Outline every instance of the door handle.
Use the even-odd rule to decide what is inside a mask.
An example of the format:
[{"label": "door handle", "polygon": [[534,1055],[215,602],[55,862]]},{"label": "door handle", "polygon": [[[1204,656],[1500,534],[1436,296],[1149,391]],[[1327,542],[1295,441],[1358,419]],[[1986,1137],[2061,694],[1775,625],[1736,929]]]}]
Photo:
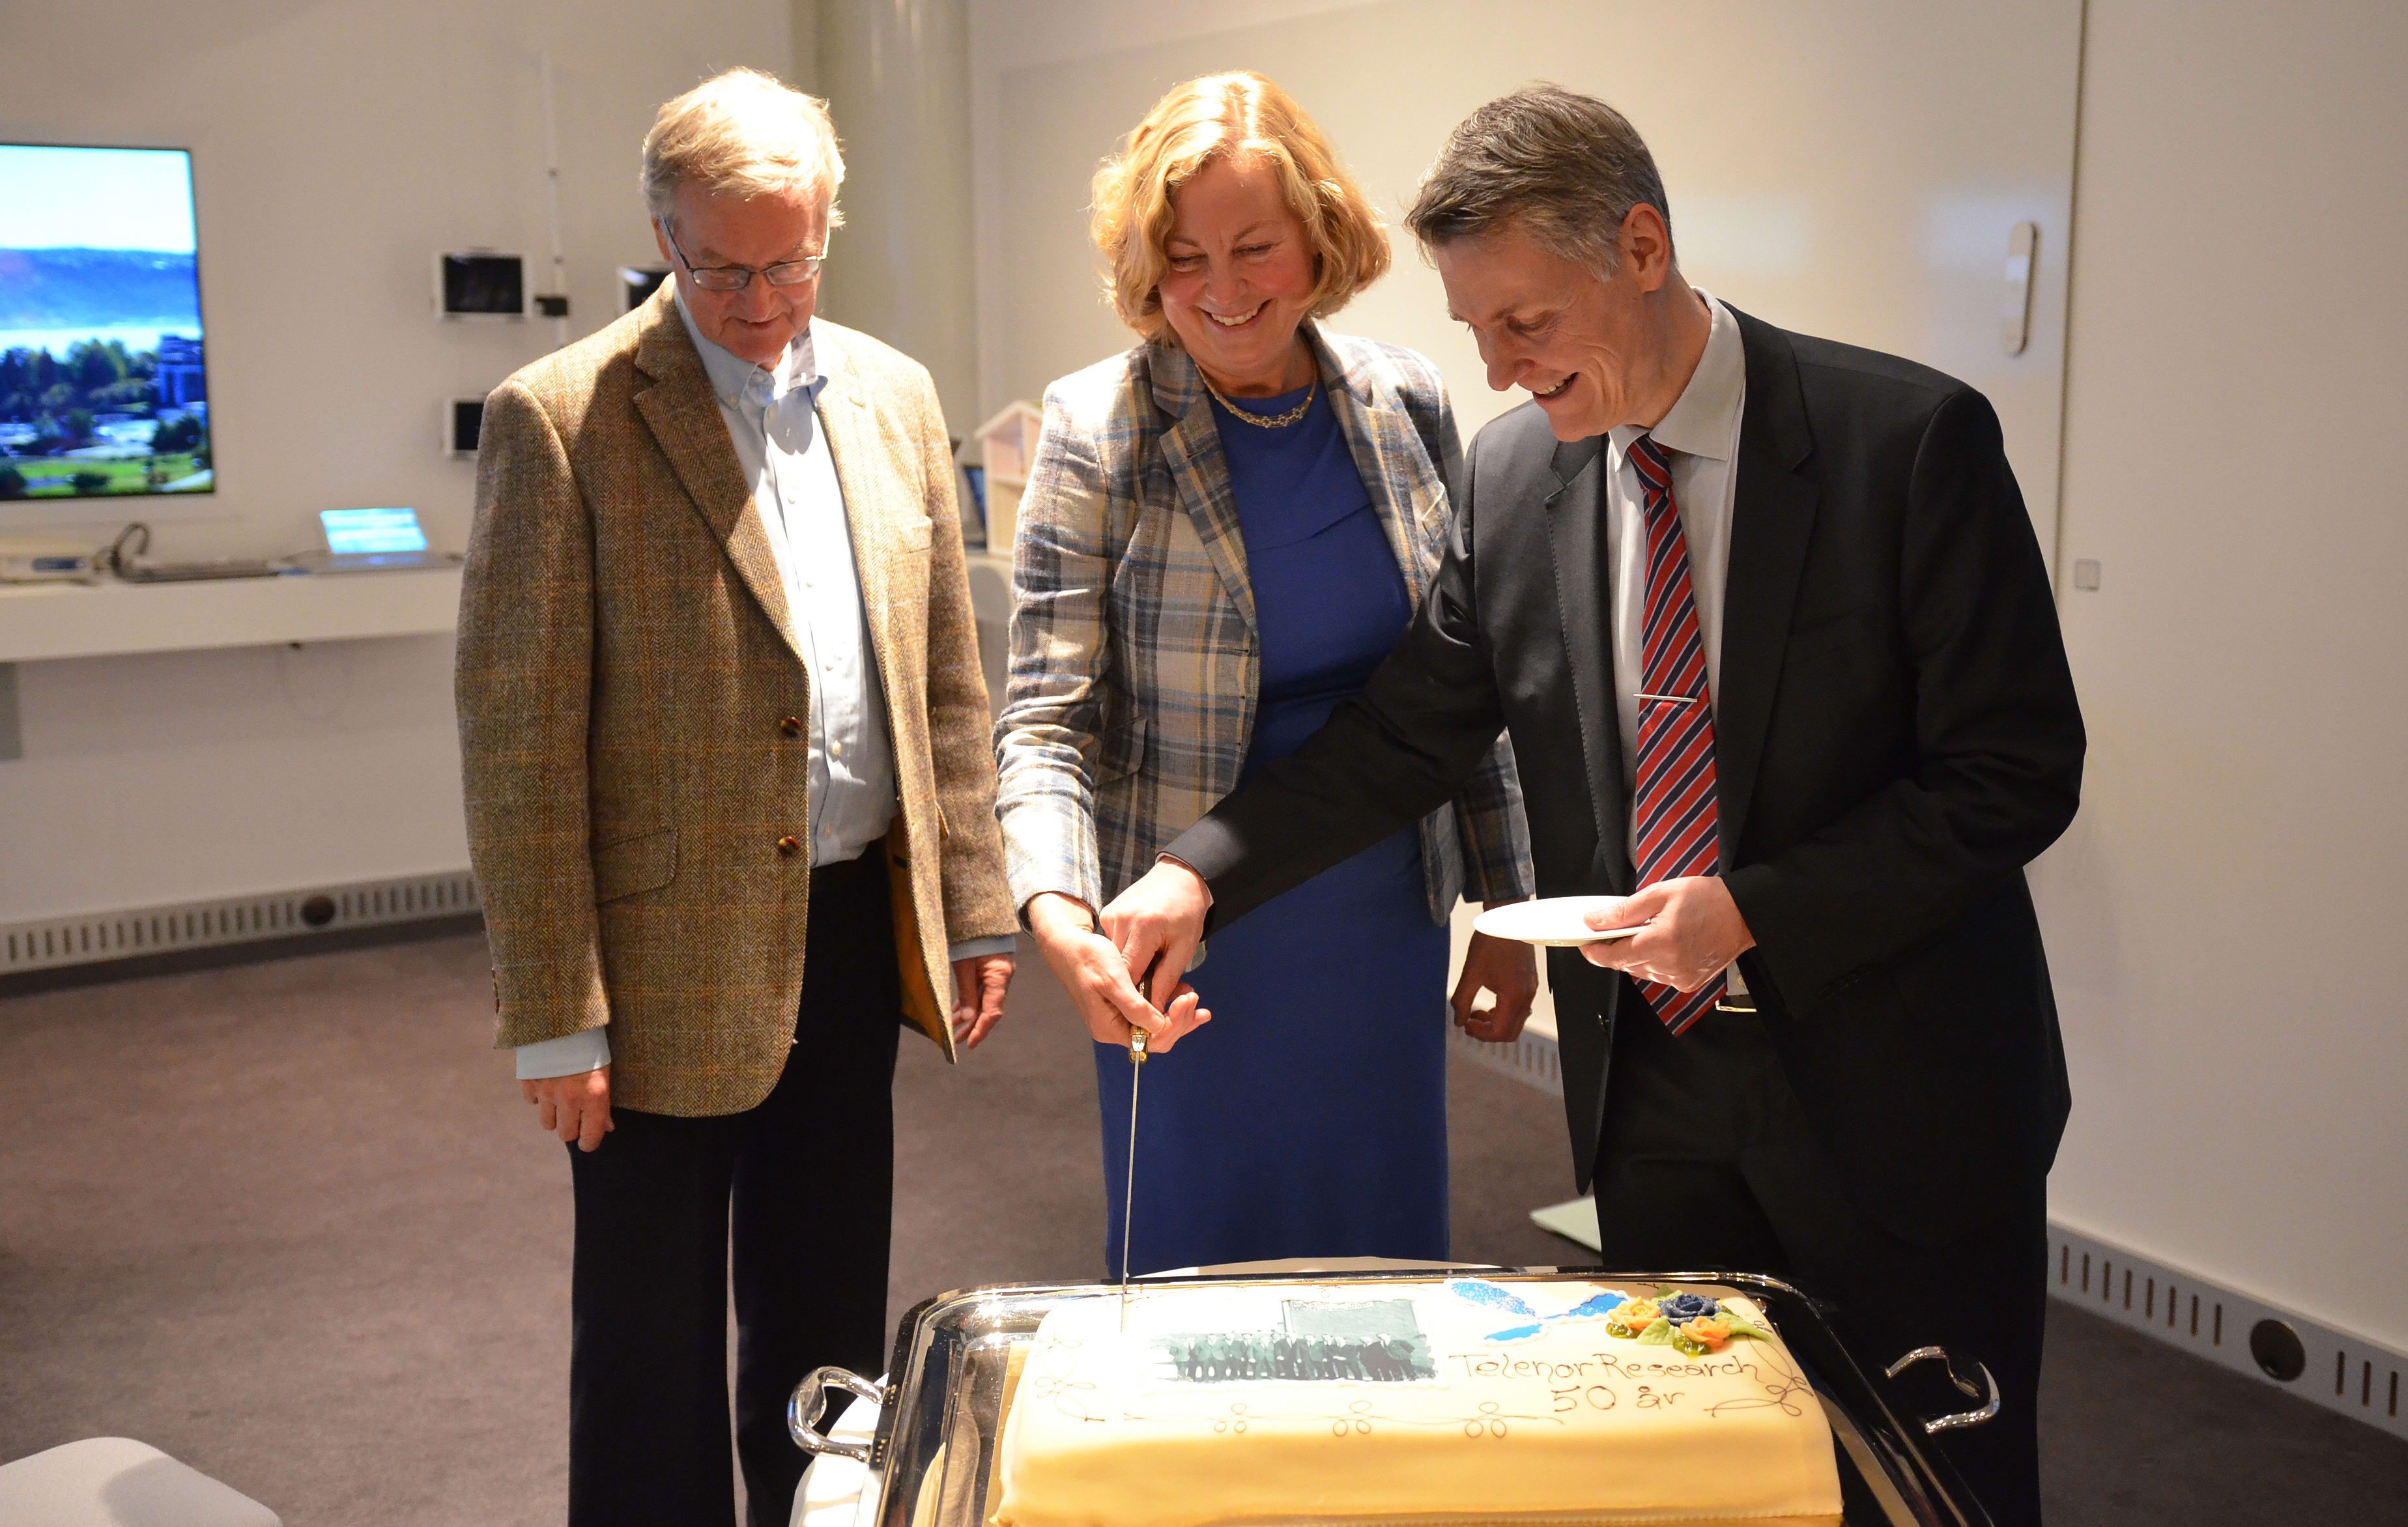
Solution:
[{"label": "door handle", "polygon": [[2037,254],[2038,224],[2029,221],[2018,222],[2011,232],[2005,269],[2005,289],[2001,310],[2001,336],[2004,352],[2011,356],[2023,353],[2028,343],[2030,299]]}]

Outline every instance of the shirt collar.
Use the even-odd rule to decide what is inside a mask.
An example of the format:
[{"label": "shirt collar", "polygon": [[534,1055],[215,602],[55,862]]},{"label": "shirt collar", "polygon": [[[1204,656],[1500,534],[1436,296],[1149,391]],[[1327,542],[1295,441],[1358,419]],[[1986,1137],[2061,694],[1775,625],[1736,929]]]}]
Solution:
[{"label": "shirt collar", "polygon": [[814,399],[828,378],[818,371],[812,330],[809,327],[792,342],[775,370],[759,367],[705,336],[686,307],[681,289],[672,289],[679,315],[701,359],[713,392],[724,407],[736,407],[750,391],[761,404],[804,390]]},{"label": "shirt collar", "polygon": [[1732,315],[1720,302],[1700,290],[1698,294],[1711,313],[1711,328],[1701,358],[1679,399],[1651,431],[1633,425],[1616,426],[1610,435],[1617,452],[1626,452],[1632,441],[1644,433],[1667,450],[1725,462],[1735,456],[1742,420],[1745,378],[1743,347]]}]

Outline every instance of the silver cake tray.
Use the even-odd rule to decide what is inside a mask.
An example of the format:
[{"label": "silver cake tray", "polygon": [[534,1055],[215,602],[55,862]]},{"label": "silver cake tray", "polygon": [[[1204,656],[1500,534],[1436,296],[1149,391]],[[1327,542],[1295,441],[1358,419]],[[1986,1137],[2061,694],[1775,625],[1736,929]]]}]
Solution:
[{"label": "silver cake tray", "polygon": [[[855,1527],[978,1527],[984,1521],[1002,1426],[1006,1376],[1012,1349],[1030,1344],[1046,1314],[1069,1301],[1122,1298],[1118,1283],[996,1285],[941,1294],[912,1308],[900,1322],[887,1377],[875,1382],[838,1369],[820,1369],[799,1385],[790,1406],[790,1431],[805,1452],[856,1461],[871,1475]],[[1760,1306],[1812,1385],[1831,1424],[1848,1527],[1990,1527],[1991,1520],[1928,1437],[1986,1422],[1999,1412],[1997,1389],[1985,1368],[1962,1377],[1940,1349],[1925,1348],[1872,1368],[1862,1367],[1833,1334],[1823,1306],[1785,1282],[1746,1274],[1612,1273],[1590,1269],[1480,1269],[1475,1276],[1502,1284],[1601,1283],[1648,1289],[1675,1285],[1713,1296],[1737,1292]],[[1362,1271],[1145,1278],[1137,1287],[1143,1292],[1200,1286],[1293,1289],[1433,1282],[1456,1275],[1432,1266]],[[1979,1408],[1917,1420],[1895,1380],[1908,1366],[1931,1362]],[[876,1432],[866,1444],[835,1439],[819,1430],[829,1398],[848,1391],[880,1406]]]}]

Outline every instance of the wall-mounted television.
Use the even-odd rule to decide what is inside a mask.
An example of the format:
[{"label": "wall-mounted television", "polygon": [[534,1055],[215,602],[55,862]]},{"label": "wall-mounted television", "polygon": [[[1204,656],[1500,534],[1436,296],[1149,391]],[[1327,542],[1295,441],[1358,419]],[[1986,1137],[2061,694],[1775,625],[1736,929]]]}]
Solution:
[{"label": "wall-mounted television", "polygon": [[0,501],[212,492],[214,469],[190,155],[184,150],[0,143]]}]

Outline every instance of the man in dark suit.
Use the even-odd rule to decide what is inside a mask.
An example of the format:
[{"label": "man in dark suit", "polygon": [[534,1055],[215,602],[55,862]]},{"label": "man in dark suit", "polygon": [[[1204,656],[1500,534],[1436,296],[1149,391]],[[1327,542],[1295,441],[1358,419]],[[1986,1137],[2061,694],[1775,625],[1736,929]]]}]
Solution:
[{"label": "man in dark suit", "polygon": [[2039,1519],[2034,1414],[2043,1313],[2045,1178],[2069,1106],[2055,1007],[2024,869],[2075,811],[2085,740],[2045,570],[1987,401],[1958,381],[1903,360],[1785,332],[1731,309],[1684,281],[1654,161],[1630,125],[1603,103],[1544,86],[1491,102],[1455,130],[1410,216],[1498,387],[1533,394],[1477,436],[1456,488],[1451,546],[1431,599],[1362,696],[1297,754],[1200,820],[1103,920],[1165,1004],[1199,937],[1447,799],[1504,728],[1522,764],[1540,894],[1612,893],[1589,926],[1643,931],[1551,955],[1576,1177],[1595,1192],[1607,1263],[1629,1268],[1729,1267],[1783,1274],[1837,1305],[1840,1333],[1870,1361],[1941,1343],[1969,1376],[1986,1363],[2004,1402],[1995,1423],[1946,1435],[1946,1450],[2000,1523]]}]

